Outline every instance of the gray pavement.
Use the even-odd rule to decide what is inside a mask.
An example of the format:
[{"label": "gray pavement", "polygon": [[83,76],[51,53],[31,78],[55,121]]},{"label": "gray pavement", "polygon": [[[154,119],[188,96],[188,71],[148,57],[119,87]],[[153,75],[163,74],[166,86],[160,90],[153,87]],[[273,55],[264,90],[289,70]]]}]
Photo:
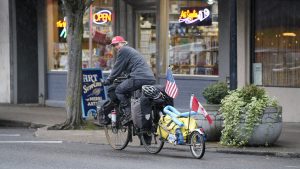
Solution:
[{"label": "gray pavement", "polygon": [[[10,126],[17,127],[19,126],[37,128],[35,133],[36,137],[51,140],[62,140],[68,142],[79,142],[97,144],[108,144],[105,137],[104,130],[47,130],[47,127],[64,122],[66,119],[66,113],[64,108],[45,107],[36,105],[24,105],[4,104],[0,104],[0,126]],[[281,157],[285,157],[300,158],[300,123],[283,123],[282,133],[276,143],[270,147],[245,147],[239,148],[222,146],[217,142],[206,142],[207,151],[223,153],[245,154],[274,156]],[[186,146],[174,146],[169,144],[164,148],[181,149],[186,149]],[[139,141],[136,136],[134,140],[129,146],[140,146]]]}]

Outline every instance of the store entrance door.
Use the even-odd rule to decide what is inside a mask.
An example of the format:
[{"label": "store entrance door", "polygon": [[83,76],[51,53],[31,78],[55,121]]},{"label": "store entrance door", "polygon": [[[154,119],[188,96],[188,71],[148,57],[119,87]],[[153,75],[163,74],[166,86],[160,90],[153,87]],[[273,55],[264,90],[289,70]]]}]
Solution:
[{"label": "store entrance door", "polygon": [[136,40],[136,46],[138,50],[144,57],[154,73],[156,76],[156,60],[157,50],[156,45],[157,41],[156,36],[156,15],[155,11],[149,11],[145,12],[137,12],[137,23]]}]

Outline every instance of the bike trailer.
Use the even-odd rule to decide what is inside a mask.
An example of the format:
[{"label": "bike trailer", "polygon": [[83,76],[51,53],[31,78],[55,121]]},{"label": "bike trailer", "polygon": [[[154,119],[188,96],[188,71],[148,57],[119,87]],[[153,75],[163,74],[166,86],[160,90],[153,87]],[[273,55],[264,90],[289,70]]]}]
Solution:
[{"label": "bike trailer", "polygon": [[173,121],[171,116],[167,115],[162,115],[159,121],[159,126],[157,129],[157,133],[159,136],[160,134],[162,138],[167,139],[170,133],[171,134],[176,135],[176,129],[180,128],[180,130],[185,140],[187,136],[187,135],[195,129],[197,128],[197,124],[195,119],[191,117],[183,117],[177,118],[179,121],[183,123],[183,126],[181,127],[178,125]]}]

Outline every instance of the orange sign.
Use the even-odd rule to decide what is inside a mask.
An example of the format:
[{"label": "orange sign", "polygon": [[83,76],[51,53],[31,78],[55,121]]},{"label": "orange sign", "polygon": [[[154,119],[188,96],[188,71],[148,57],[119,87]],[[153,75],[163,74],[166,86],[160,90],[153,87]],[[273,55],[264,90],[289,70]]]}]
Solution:
[{"label": "orange sign", "polygon": [[59,28],[65,28],[66,26],[66,21],[65,21],[60,20],[56,22],[56,26]]},{"label": "orange sign", "polygon": [[112,15],[110,11],[108,10],[102,10],[98,12],[93,15],[93,22],[96,24],[104,24],[108,22],[111,22],[112,18]]}]

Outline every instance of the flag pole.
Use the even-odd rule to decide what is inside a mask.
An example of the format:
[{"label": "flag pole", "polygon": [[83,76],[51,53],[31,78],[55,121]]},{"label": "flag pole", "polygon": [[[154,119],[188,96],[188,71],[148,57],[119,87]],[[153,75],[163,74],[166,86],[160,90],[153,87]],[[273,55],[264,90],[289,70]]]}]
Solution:
[{"label": "flag pole", "polygon": [[188,143],[190,132],[189,128],[190,124],[190,119],[192,108],[192,104],[193,100],[192,100],[194,96],[194,94],[192,93],[190,101],[190,109],[189,113],[188,126],[188,131],[186,143],[187,141]]}]

